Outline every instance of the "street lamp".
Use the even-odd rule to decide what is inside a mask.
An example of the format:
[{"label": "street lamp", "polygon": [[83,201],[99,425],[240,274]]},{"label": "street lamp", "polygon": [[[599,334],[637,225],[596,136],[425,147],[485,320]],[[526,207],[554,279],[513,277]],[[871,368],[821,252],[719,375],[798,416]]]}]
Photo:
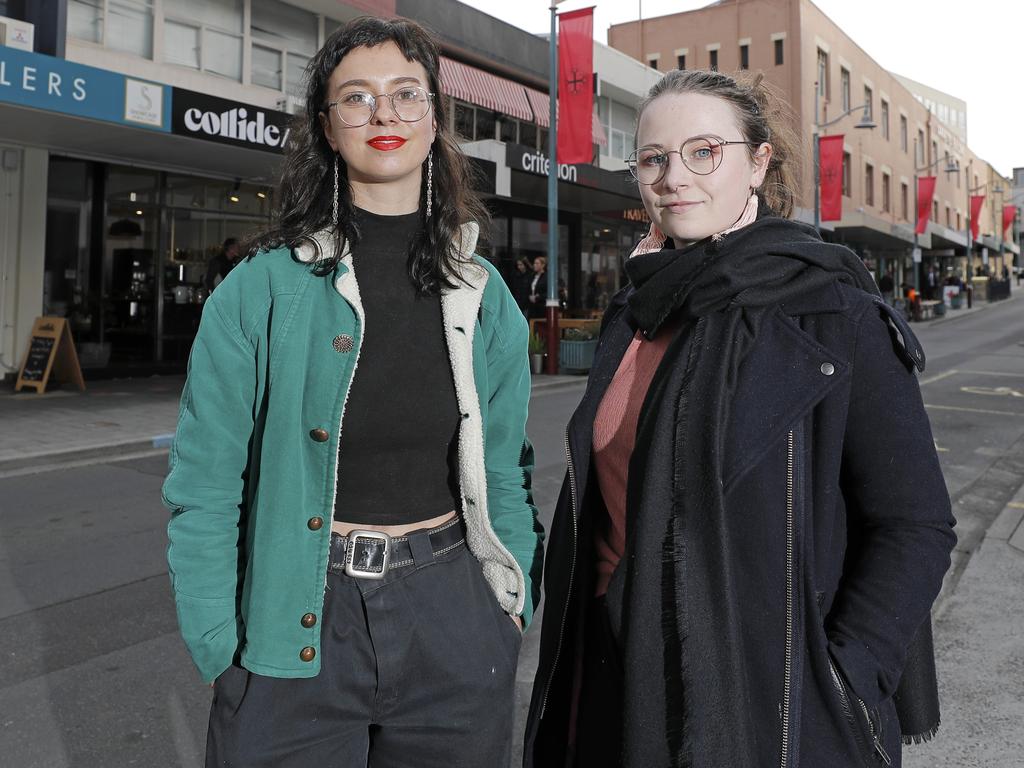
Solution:
[{"label": "street lamp", "polygon": [[812,137],[814,156],[813,160],[814,170],[814,228],[820,232],[820,202],[819,131],[832,125],[859,109],[863,109],[861,118],[853,128],[858,129],[874,129],[876,125],[871,118],[871,103],[867,101],[861,106],[852,107],[833,119],[823,123],[818,122],[820,110],[820,80],[815,82],[815,98],[814,129]]},{"label": "street lamp", "polygon": [[[971,198],[972,194],[988,187],[988,182],[982,183],[974,187],[970,187],[971,170],[973,162],[973,158],[968,161],[965,183],[967,190],[966,231],[967,245],[966,255],[967,259],[968,278],[971,277],[970,271],[971,267],[971,256],[973,249],[973,239],[971,233]],[[992,193],[1003,195],[1003,188],[998,182],[993,186]],[[1000,254],[1002,250],[1002,238],[1000,232]]]},{"label": "street lamp", "polygon": [[[939,163],[939,157],[931,162],[919,167],[916,166],[918,151],[918,138],[914,137],[914,160],[915,164],[913,182],[914,186],[913,231],[913,259],[920,259],[919,252],[917,227],[918,211],[918,180],[920,171],[929,171]],[[958,160],[954,162],[947,154],[946,160],[947,164],[944,170],[948,177],[950,173],[959,173],[960,169]],[[913,279],[915,291],[920,291],[919,261],[913,261]]]}]

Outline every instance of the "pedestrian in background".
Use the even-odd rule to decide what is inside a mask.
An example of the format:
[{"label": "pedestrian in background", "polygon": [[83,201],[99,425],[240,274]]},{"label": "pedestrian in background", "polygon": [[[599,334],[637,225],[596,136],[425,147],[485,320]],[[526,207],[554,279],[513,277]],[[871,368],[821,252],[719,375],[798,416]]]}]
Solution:
[{"label": "pedestrian in background", "polygon": [[511,280],[511,289],[517,305],[524,316],[528,314],[532,284],[534,276],[529,262],[524,258],[517,258]]},{"label": "pedestrian in background", "polygon": [[306,93],[280,183],[278,219],[208,301],[192,354],[163,500],[171,511],[168,558],[182,635],[204,680],[214,681],[206,766],[380,768],[415,765],[507,766],[511,747],[515,674],[522,631],[538,601],[541,534],[531,496],[532,450],[524,435],[530,387],[526,323],[499,274],[473,251],[486,211],[471,189],[469,165],[451,133],[440,89],[438,45],[414,22],[363,17],[335,31],[309,63]]},{"label": "pedestrian in background", "polygon": [[533,273],[530,283],[529,307],[528,318],[544,318],[546,314],[547,287],[546,256],[536,256],[532,262]]},{"label": "pedestrian in background", "polygon": [[[724,73],[694,70],[668,72],[640,104],[636,151],[628,163],[653,226],[625,264],[629,282],[607,310],[587,392],[567,427],[568,471],[553,522],[545,570],[545,618],[525,746],[525,766],[742,768],[900,765],[901,737],[893,697],[912,643],[931,661],[929,610],[939,591],[955,539],[948,497],[913,369],[924,367],[924,353],[903,319],[881,301],[871,276],[855,253],[791,219],[797,151],[781,104],[759,77],[739,82]],[[929,736],[937,721],[910,726],[914,736]]]},{"label": "pedestrian in background", "polygon": [[882,275],[878,282],[878,288],[884,301],[889,305],[892,305],[894,294],[894,282],[891,268]]},{"label": "pedestrian in background", "polygon": [[240,248],[239,241],[235,238],[229,236],[223,243],[219,252],[209,260],[207,270],[204,277],[204,286],[208,292],[212,292],[227,276],[240,259]]}]

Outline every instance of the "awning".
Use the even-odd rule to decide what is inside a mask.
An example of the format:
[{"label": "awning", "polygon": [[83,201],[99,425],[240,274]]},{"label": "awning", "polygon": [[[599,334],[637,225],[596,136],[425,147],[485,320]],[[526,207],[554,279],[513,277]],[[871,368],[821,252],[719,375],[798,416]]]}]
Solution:
[{"label": "awning", "polygon": [[[547,128],[550,124],[549,114],[550,104],[548,94],[529,88],[525,88],[526,94],[536,117],[536,122],[542,127]],[[604,129],[596,112],[592,116],[592,139],[595,144],[606,146],[608,142]]]},{"label": "awning", "polygon": [[447,94],[476,105],[481,106],[524,120],[532,120],[533,116],[523,86],[492,74],[441,56],[440,63],[442,89]]}]

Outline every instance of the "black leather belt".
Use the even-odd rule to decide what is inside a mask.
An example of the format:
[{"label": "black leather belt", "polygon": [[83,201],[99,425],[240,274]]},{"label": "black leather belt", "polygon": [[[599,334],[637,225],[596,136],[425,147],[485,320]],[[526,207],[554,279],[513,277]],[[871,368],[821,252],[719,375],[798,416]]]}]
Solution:
[{"label": "black leather belt", "polygon": [[[388,571],[414,564],[413,550],[410,544],[410,536],[393,537],[381,532],[372,530],[352,530],[346,537],[332,532],[329,566],[331,572],[364,579],[382,579]],[[435,557],[465,544],[465,529],[462,517],[459,515],[453,519],[425,532],[429,537],[431,548]]]}]

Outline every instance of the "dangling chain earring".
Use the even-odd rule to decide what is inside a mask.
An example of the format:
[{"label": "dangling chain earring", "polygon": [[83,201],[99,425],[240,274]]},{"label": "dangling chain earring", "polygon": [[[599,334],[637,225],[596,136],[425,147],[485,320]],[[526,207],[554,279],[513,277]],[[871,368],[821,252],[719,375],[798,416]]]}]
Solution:
[{"label": "dangling chain earring", "polygon": [[426,218],[429,219],[432,214],[432,148],[428,153],[427,163],[428,167],[426,190]]},{"label": "dangling chain earring", "polygon": [[339,223],[339,205],[338,201],[339,195],[339,163],[337,154],[334,155],[334,186],[333,203],[332,226],[332,231],[337,232]]}]

